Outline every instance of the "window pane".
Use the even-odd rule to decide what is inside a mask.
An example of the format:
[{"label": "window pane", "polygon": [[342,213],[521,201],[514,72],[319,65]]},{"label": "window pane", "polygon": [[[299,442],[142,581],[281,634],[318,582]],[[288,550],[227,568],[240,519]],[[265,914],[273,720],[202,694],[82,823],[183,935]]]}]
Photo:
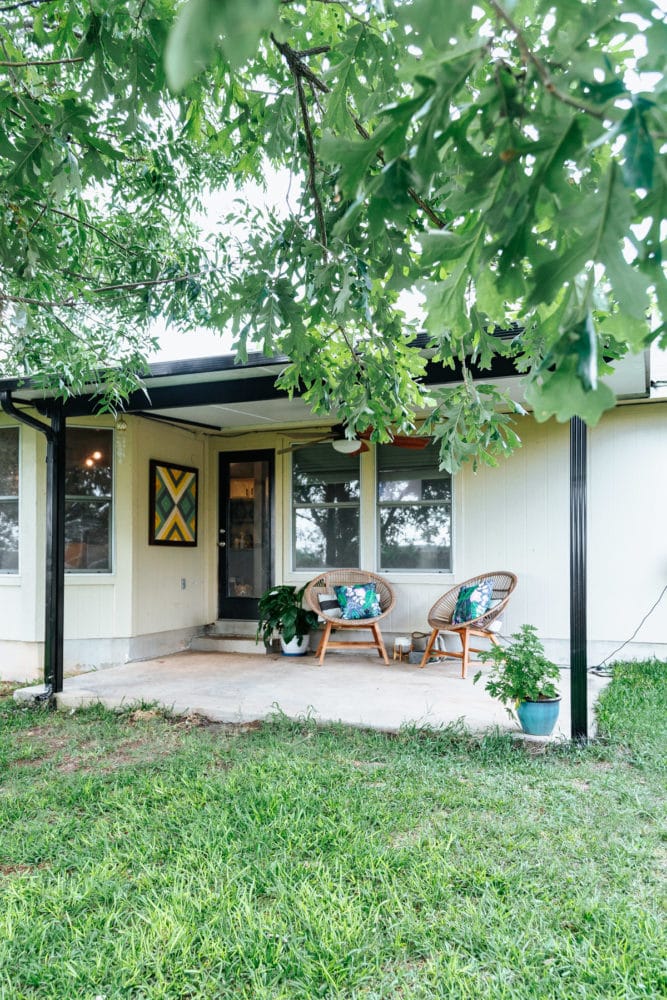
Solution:
[{"label": "window pane", "polygon": [[104,429],[68,428],[66,457],[65,554],[66,569],[76,571],[109,572],[111,568],[111,526],[113,469],[112,464],[113,431]]},{"label": "window pane", "polygon": [[380,527],[381,569],[449,570],[451,566],[451,508],[446,504],[432,505],[417,504],[380,507]]},{"label": "window pane", "polygon": [[19,433],[18,428],[0,428],[0,497],[18,497],[19,487]]},{"label": "window pane", "polygon": [[110,521],[111,505],[109,500],[74,501],[69,499],[66,503],[65,514],[65,568],[71,570],[85,570],[99,572],[110,570]]},{"label": "window pane", "polygon": [[0,502],[0,572],[18,572],[19,539],[18,501],[19,487],[19,429],[15,427],[0,428]]},{"label": "window pane", "polygon": [[380,502],[403,501],[419,501],[425,499],[451,500],[451,477],[448,472],[439,470],[439,446],[429,444],[426,448],[417,450],[406,449],[394,446],[379,446],[377,456],[378,478],[378,498]]},{"label": "window pane", "polygon": [[337,452],[327,443],[304,447],[295,452],[293,458],[293,499],[295,503],[326,503],[357,502],[359,497],[359,456],[349,456]]},{"label": "window pane", "polygon": [[294,514],[294,542],[295,548],[294,569],[320,569],[359,565],[359,507],[344,507],[312,508],[296,507]]},{"label": "window pane", "polygon": [[100,430],[85,428],[72,428],[67,430],[66,467],[66,492],[67,496],[110,497],[112,490],[112,449],[113,435],[110,430]]},{"label": "window pane", "polygon": [[0,501],[0,571],[7,572],[18,572],[19,525],[18,520],[18,500]]},{"label": "window pane", "polygon": [[380,569],[431,570],[445,571],[451,569],[451,532],[452,486],[450,473],[439,470],[439,450],[437,445],[429,445],[426,449],[415,450],[383,445],[377,451],[380,552]]}]

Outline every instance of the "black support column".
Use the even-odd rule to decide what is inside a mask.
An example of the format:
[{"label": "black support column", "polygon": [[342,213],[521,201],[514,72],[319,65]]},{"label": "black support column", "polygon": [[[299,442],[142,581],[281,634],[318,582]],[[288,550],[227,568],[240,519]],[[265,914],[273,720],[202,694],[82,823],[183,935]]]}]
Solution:
[{"label": "black support column", "polygon": [[587,655],[587,568],[586,564],[587,544],[587,428],[580,418],[575,417],[570,422],[570,603],[571,739],[580,741],[588,738],[587,688],[588,684]]},{"label": "black support column", "polygon": [[47,444],[45,594],[44,678],[45,692],[43,697],[49,699],[63,690],[64,594],[64,546],[65,500],[66,421],[62,401],[49,402],[48,414],[50,418],[50,425],[43,423],[16,407],[9,392],[0,392],[0,405],[7,414],[45,435]]},{"label": "black support column", "polygon": [[64,536],[65,514],[65,467],[66,425],[61,401],[55,401],[51,416],[51,433],[47,439],[46,530],[46,590],[44,663],[45,685],[55,695],[63,690],[64,601]]}]

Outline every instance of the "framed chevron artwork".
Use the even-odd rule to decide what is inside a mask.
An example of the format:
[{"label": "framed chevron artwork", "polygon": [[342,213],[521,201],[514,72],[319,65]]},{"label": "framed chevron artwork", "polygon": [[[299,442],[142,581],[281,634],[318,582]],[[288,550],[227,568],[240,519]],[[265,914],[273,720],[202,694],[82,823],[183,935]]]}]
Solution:
[{"label": "framed chevron artwork", "polygon": [[149,490],[149,544],[154,545],[185,546],[197,546],[198,469],[152,459],[149,462],[150,485]]}]

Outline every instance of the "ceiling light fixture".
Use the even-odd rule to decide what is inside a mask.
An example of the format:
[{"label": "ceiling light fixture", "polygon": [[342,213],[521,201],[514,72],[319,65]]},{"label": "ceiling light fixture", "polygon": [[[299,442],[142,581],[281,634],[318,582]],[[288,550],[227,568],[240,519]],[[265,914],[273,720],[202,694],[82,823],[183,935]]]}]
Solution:
[{"label": "ceiling light fixture", "polygon": [[352,455],[361,450],[362,446],[362,442],[355,439],[343,439],[332,441],[332,447],[339,453],[347,455]]}]

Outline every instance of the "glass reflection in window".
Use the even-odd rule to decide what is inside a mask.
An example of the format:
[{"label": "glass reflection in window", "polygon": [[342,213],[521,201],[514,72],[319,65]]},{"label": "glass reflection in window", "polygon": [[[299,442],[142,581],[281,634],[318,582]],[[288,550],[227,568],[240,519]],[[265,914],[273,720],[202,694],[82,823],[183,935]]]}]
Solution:
[{"label": "glass reflection in window", "polygon": [[112,478],[113,431],[105,429],[67,428],[67,435],[65,484],[66,488],[65,519],[65,566],[68,571],[111,572]]}]

